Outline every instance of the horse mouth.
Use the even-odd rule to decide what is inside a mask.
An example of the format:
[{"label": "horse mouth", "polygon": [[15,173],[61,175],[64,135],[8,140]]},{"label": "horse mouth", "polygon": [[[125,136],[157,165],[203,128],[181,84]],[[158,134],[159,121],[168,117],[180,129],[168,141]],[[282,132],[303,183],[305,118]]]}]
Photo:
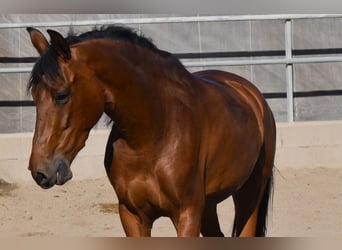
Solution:
[{"label": "horse mouth", "polygon": [[71,172],[70,167],[64,160],[60,160],[62,161],[58,164],[58,166],[56,174],[56,185],[62,185],[64,184],[72,178],[72,170]]},{"label": "horse mouth", "polygon": [[72,178],[72,171],[71,171],[69,166],[65,160],[63,159],[58,159],[53,162],[53,163],[50,171],[40,170],[31,172],[33,178],[39,186],[43,188],[44,189],[48,189],[54,186],[55,185],[62,185],[64,184]]},{"label": "horse mouth", "polygon": [[64,175],[59,172],[58,171],[55,175],[48,177],[44,174],[40,173],[41,172],[34,174],[32,172],[32,175],[37,184],[44,189],[48,189],[54,186],[55,185],[62,185],[64,184],[71,179],[72,179],[72,173],[70,170],[67,175]]},{"label": "horse mouth", "polygon": [[56,185],[62,185],[64,184],[71,179],[72,179],[72,172],[70,171],[66,174],[68,175],[63,175],[59,173],[61,172],[57,172]]}]

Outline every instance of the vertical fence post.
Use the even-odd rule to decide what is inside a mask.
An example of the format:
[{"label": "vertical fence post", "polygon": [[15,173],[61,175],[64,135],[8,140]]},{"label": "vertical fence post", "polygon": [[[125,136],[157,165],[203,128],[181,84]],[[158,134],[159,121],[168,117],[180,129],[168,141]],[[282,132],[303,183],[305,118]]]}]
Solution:
[{"label": "vertical fence post", "polygon": [[287,62],[286,65],[286,86],[287,96],[287,121],[289,122],[293,122],[294,120],[294,109],[293,78],[293,64],[288,61],[292,59],[292,20],[288,18],[285,22],[285,54]]}]

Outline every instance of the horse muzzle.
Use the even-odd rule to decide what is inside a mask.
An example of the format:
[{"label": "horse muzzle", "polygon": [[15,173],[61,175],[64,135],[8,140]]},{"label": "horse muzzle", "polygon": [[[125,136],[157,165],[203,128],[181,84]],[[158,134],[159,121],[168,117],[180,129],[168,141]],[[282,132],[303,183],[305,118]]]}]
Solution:
[{"label": "horse muzzle", "polygon": [[43,188],[43,189],[47,189],[52,187],[56,184],[57,185],[62,185],[72,178],[72,173],[70,169],[70,167],[66,160],[63,158],[59,158],[54,160],[49,168],[45,167],[46,168],[39,168],[35,171],[31,170],[31,173],[33,178],[39,186]]}]

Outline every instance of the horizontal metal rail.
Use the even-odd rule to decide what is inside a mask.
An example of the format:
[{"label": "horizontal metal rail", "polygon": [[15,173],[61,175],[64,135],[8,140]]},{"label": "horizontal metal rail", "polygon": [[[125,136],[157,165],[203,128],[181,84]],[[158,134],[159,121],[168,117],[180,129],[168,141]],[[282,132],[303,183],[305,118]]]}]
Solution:
[{"label": "horizontal metal rail", "polygon": [[279,15],[245,15],[211,16],[200,16],[178,17],[162,17],[140,18],[120,18],[92,20],[74,20],[51,22],[32,22],[10,23],[0,23],[0,29],[26,28],[27,27],[60,27],[73,25],[76,26],[91,26],[95,25],[116,24],[142,24],[165,23],[180,23],[203,22],[211,22],[234,21],[251,21],[274,20],[285,20],[321,18],[341,18],[342,14],[293,14],[291,15],[281,14]]},{"label": "horizontal metal rail", "polygon": [[207,61],[185,62],[182,63],[186,66],[189,67],[194,67],[217,66],[233,66],[256,65],[279,64],[292,64],[313,63],[317,63],[338,62],[342,62],[342,56],[337,56],[335,57],[313,57],[293,58],[289,59],[285,58],[271,59],[263,59],[247,60],[249,59],[243,60],[229,60]]},{"label": "horizontal metal rail", "polygon": [[[289,59],[285,58],[269,59],[258,59],[252,60],[248,59],[244,60],[219,60],[197,61],[182,61],[183,65],[187,67],[198,67],[221,66],[240,66],[257,65],[280,64],[294,64],[317,63],[340,62],[342,62],[342,56],[336,56],[334,57],[311,57],[293,58]],[[32,71],[32,67],[0,67],[0,73],[28,73]]]},{"label": "horizontal metal rail", "polygon": [[32,67],[2,67],[4,68],[0,68],[0,73],[27,73],[32,71]]}]

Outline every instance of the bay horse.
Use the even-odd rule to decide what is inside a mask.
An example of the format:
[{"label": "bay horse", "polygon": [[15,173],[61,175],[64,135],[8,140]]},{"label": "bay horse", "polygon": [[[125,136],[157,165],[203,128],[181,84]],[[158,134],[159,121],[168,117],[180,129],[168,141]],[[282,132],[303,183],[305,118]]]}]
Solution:
[{"label": "bay horse", "polygon": [[232,236],[265,236],[267,211],[272,185],[272,178],[275,150],[276,130],[273,115],[263,96],[252,83],[235,74],[216,70],[209,70],[190,73],[175,56],[156,47],[151,40],[127,27],[108,25],[78,35],[70,34],[66,37],[53,30],[46,30],[50,37],[49,43],[41,32],[34,28],[27,28],[33,45],[40,55],[32,70],[28,86],[36,106],[36,121],[29,166],[33,179],[44,189],[63,184],[72,178],[70,166],[77,154],[84,146],[90,131],[104,112],[108,115],[113,123],[106,147],[104,163],[108,177],[119,199],[119,214],[123,228],[127,236],[151,236],[151,229],[154,221],[161,216],[169,217],[173,222],[178,236],[222,236],[217,214],[217,204],[232,195],[235,208],[235,216]]}]

